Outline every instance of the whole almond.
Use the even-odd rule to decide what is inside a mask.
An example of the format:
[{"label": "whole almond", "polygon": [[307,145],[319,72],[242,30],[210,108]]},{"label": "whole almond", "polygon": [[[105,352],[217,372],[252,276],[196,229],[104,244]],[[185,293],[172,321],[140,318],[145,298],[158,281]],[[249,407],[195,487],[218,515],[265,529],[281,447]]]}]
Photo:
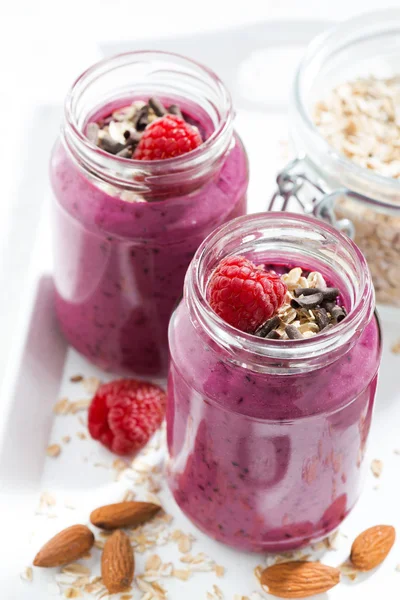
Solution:
[{"label": "whole almond", "polygon": [[111,530],[126,527],[136,527],[152,519],[161,508],[160,506],[152,503],[144,502],[127,501],[114,504],[106,505],[98,508],[93,511],[90,516],[90,520],[93,525],[106,530]]},{"label": "whole almond", "polygon": [[322,593],[327,591],[340,582],[340,570],[317,562],[295,561],[276,564],[265,569],[261,575],[260,581],[262,586],[267,586],[269,594],[284,598],[303,598]]},{"label": "whole almond", "polygon": [[107,540],[104,547],[101,563],[101,570],[103,582],[107,589],[111,593],[117,593],[126,590],[132,583],[134,572],[134,557],[133,552],[129,538],[123,531],[117,530]]},{"label": "whole almond", "polygon": [[75,525],[61,531],[47,542],[36,555],[33,564],[38,567],[55,567],[70,563],[80,558],[90,550],[94,543],[94,536],[91,530],[87,527],[83,525]]},{"label": "whole almond", "polygon": [[386,525],[377,525],[366,530],[359,535],[353,542],[351,550],[351,561],[356,568],[362,571],[368,571],[376,567],[383,562],[390,551],[395,541],[395,531],[394,527]]}]

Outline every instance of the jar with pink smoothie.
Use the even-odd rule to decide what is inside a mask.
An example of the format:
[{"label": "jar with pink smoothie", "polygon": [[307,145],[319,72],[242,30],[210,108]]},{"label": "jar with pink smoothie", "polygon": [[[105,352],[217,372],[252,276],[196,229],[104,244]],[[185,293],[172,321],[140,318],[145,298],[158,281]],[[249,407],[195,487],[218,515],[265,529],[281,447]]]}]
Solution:
[{"label": "jar with pink smoothie", "polygon": [[[380,328],[375,314],[374,294],[369,271],[363,255],[350,239],[328,225],[314,218],[286,213],[264,213],[239,218],[213,232],[199,248],[186,274],[184,298],[172,316],[169,332],[171,359],[168,388],[167,425],[169,455],[168,472],[169,485],[180,508],[202,530],[219,541],[243,550],[279,552],[301,547],[328,535],[336,529],[356,503],[362,487],[365,450],[372,416],[381,352]],[[250,259],[261,270],[274,271],[286,284],[290,304],[284,304],[278,313],[254,334],[242,331],[224,321],[211,307],[208,294],[210,280],[220,262],[233,255]],[[338,304],[331,302],[332,290]],[[323,299],[323,307],[315,307]],[[319,289],[304,290],[307,286]]]},{"label": "jar with pink smoothie", "polygon": [[[51,182],[55,197],[54,222],[54,271],[56,291],[56,309],[61,328],[70,344],[95,364],[108,370],[161,376],[166,373],[168,362],[168,320],[182,293],[185,272],[198,246],[214,228],[246,212],[246,193],[248,181],[247,155],[233,128],[234,113],[229,93],[216,75],[203,66],[178,55],[151,51],[129,53],[104,60],[90,68],[77,79],[66,99],[64,124],[51,158]],[[185,129],[184,150],[174,151],[182,141],[176,140],[172,153],[161,152],[160,122],[166,117]],[[158,136],[156,141],[148,139],[150,125]],[[136,151],[142,145],[144,152]]]}]

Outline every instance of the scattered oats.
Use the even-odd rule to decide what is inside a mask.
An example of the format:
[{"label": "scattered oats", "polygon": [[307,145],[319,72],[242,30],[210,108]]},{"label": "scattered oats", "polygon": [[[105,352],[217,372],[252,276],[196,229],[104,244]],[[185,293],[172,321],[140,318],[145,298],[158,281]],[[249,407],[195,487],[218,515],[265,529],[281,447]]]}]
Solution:
[{"label": "scattered oats", "polygon": [[43,492],[41,495],[39,505],[39,509],[43,509],[46,505],[48,507],[57,505],[56,504],[56,500],[54,496],[53,496],[48,492]]},{"label": "scattered oats", "polygon": [[172,577],[174,577],[180,580],[184,581],[188,580],[191,574],[191,572],[187,569],[173,569],[172,573]]},{"label": "scattered oats", "polygon": [[72,563],[68,565],[67,565],[61,569],[61,573],[72,575],[89,575],[91,574],[91,570],[87,567],[78,563]]},{"label": "scattered oats", "polygon": [[343,575],[347,576],[350,580],[354,581],[356,578],[358,574],[358,572],[351,563],[347,562],[345,562],[339,566],[339,568]]},{"label": "scattered oats", "polygon": [[87,434],[84,432],[77,432],[77,437],[82,440],[86,440],[87,438]]},{"label": "scattered oats", "polygon": [[264,568],[262,565],[257,565],[254,570],[254,574],[258,581],[260,581],[262,572],[263,572]]},{"label": "scattered oats", "polygon": [[220,578],[224,576],[225,570],[225,569],[223,566],[219,565],[215,565],[214,569],[216,574],[216,576]]},{"label": "scattered oats", "polygon": [[136,495],[133,491],[134,490],[126,490],[122,498],[122,502],[131,501],[135,499]]},{"label": "scattered oats", "polygon": [[371,463],[371,470],[373,474],[376,478],[379,478],[381,476],[383,468],[383,463],[382,461],[378,459],[374,459]]},{"label": "scattered oats", "polygon": [[222,600],[224,595],[220,588],[215,584],[213,586],[213,592],[217,599]]},{"label": "scattered oats", "polygon": [[162,563],[161,559],[158,555],[154,554],[147,558],[145,565],[145,571],[156,570],[157,570],[161,567]]},{"label": "scattered oats", "polygon": [[84,587],[84,591],[89,594],[94,593],[96,594],[102,591],[104,587],[102,583],[101,577],[97,576],[92,579],[91,583],[90,583]]},{"label": "scattered oats", "polygon": [[54,405],[53,410],[54,413],[60,415],[65,415],[69,413],[70,407],[70,401],[66,398],[62,398]]},{"label": "scattered oats", "polygon": [[52,457],[57,457],[60,455],[61,451],[61,446],[58,444],[52,444],[47,447],[46,452],[47,456]]},{"label": "scattered oats", "polygon": [[178,550],[182,553],[184,554],[190,552],[192,548],[192,541],[190,537],[186,535],[182,535],[179,540],[178,545]]},{"label": "scattered oats", "polygon": [[115,459],[112,464],[112,468],[116,470],[117,472],[121,472],[127,469],[128,469],[128,464],[123,460],[119,458],[117,459]]},{"label": "scattered oats", "polygon": [[33,571],[32,567],[26,567],[22,573],[20,575],[21,579],[25,581],[30,582],[33,580]]},{"label": "scattered oats", "polygon": [[400,340],[399,340],[391,346],[391,352],[394,354],[400,354]]},{"label": "scattered oats", "polygon": [[77,383],[82,381],[83,379],[82,375],[77,374],[77,375],[72,376],[70,377],[70,381],[73,383]]},{"label": "scattered oats", "polygon": [[87,399],[82,399],[70,403],[70,413],[75,414],[80,411],[88,409],[89,406],[91,401]]},{"label": "scattered oats", "polygon": [[73,588],[68,588],[64,593],[64,597],[67,598],[78,598],[82,597],[82,594],[80,590]]},{"label": "scattered oats", "polygon": [[153,469],[152,465],[149,464],[145,462],[140,459],[135,459],[132,463],[132,467],[136,472],[141,473],[149,473]]},{"label": "scattered oats", "polygon": [[69,443],[71,441],[71,437],[68,435],[61,437],[63,443]]},{"label": "scattered oats", "polygon": [[79,416],[78,419],[79,423],[83,426],[86,427],[87,425],[87,423],[85,419],[81,416]]},{"label": "scattered oats", "polygon": [[147,493],[146,496],[145,501],[161,506],[162,506],[161,501],[159,497],[152,493]]},{"label": "scattered oats", "polygon": [[84,378],[82,382],[84,388],[87,393],[87,394],[92,396],[96,393],[98,389],[101,384],[101,382],[98,378],[94,377],[87,377],[89,378]]},{"label": "scattered oats", "polygon": [[87,576],[79,576],[74,580],[73,585],[74,587],[81,588],[90,583],[90,578]]}]

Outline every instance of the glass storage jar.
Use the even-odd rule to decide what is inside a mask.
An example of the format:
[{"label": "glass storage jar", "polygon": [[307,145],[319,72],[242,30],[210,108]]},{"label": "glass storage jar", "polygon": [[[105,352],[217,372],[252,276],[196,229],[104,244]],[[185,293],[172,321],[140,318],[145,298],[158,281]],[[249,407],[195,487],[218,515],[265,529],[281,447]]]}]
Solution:
[{"label": "glass storage jar", "polygon": [[[307,211],[345,226],[346,230],[353,232],[355,241],[367,258],[375,287],[378,302],[400,306],[400,179],[388,177],[358,165],[344,154],[334,149],[325,139],[314,124],[313,113],[316,103],[324,99],[329,91],[338,85],[362,77],[372,76],[385,78],[400,75],[400,10],[393,9],[366,14],[340,24],[315,39],[308,48],[295,77],[290,109],[290,133],[295,152],[300,157],[279,176],[280,191],[286,199],[290,195],[302,197]],[[274,208],[281,208],[283,204],[274,203]],[[316,186],[304,180],[303,175]]]},{"label": "glass storage jar", "polygon": [[[54,223],[54,240],[56,308],[61,327],[71,345],[101,368],[117,371],[157,375],[166,374],[168,359],[168,324],[171,313],[182,293],[185,272],[199,244],[217,226],[245,213],[248,168],[246,152],[233,128],[234,113],[229,93],[217,76],[206,68],[179,55],[150,51],[129,53],[104,60],[90,68],[77,79],[66,99],[64,124],[51,159],[51,180],[55,198]],[[139,161],[107,153],[92,142],[86,134],[87,123],[109,115],[114,109],[129,106],[135,100],[146,100],[151,96],[158,96],[162,101],[177,104],[196,123],[203,134],[204,144],[187,154],[165,160]]]},{"label": "glass storage jar", "polygon": [[[183,299],[171,318],[169,333],[171,360],[168,386],[167,431],[169,458],[167,473],[170,487],[179,506],[197,526],[211,536],[232,546],[252,551],[282,551],[300,547],[327,535],[337,527],[353,507],[360,494],[365,451],[370,425],[381,353],[379,326],[374,315],[374,292],[365,258],[349,238],[324,222],[308,216],[271,212],[238,218],[211,234],[199,248],[187,272]],[[242,254],[259,264],[299,265],[308,270],[317,270],[341,289],[349,314],[340,324],[312,338],[297,340],[269,340],[244,333],[230,326],[216,315],[207,302],[206,289],[210,274],[223,257]]]}]

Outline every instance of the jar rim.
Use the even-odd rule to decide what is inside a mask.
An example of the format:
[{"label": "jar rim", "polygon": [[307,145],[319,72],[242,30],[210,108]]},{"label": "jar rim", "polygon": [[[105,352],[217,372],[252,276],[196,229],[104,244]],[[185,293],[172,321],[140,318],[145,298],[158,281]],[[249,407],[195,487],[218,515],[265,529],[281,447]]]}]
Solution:
[{"label": "jar rim", "polygon": [[[392,210],[400,210],[400,204],[383,198],[395,194],[400,196],[400,181],[372,171],[358,165],[337,151],[321,134],[311,118],[301,91],[303,81],[308,68],[318,57],[320,53],[326,52],[326,47],[331,43],[335,44],[333,49],[319,61],[328,60],[344,47],[368,38],[372,35],[381,35],[388,32],[400,31],[400,9],[394,8],[368,12],[336,24],[315,37],[310,43],[296,71],[292,87],[292,109],[295,113],[294,118],[299,117],[305,133],[309,138],[310,147],[317,153],[324,156],[324,160],[330,160],[332,164],[342,175],[355,176],[363,180],[366,186],[370,185],[373,188],[379,188],[382,192],[382,198],[368,198],[371,202],[382,208]],[[383,22],[388,23],[388,29],[382,29]],[[347,35],[354,35],[353,39],[349,43]],[[306,151],[307,159],[310,153]]]},{"label": "jar rim", "polygon": [[[227,346],[248,356],[252,355],[267,359],[274,359],[282,362],[290,360],[290,372],[297,372],[313,362],[313,358],[331,353],[332,362],[335,358],[335,350],[349,343],[353,344],[369,322],[374,310],[374,294],[369,271],[365,257],[352,240],[327,223],[310,216],[287,212],[270,212],[266,213],[256,213],[235,219],[211,233],[203,242],[197,251],[186,275],[185,290],[186,301],[189,296],[197,298],[194,303],[196,318],[200,319],[207,332],[218,345]],[[227,323],[212,310],[206,296],[206,282],[202,281],[202,267],[209,251],[218,244],[224,245],[223,241],[228,235],[239,231],[242,239],[252,231],[256,230],[261,224],[271,228],[288,226],[301,228],[308,227],[313,231],[334,239],[349,252],[353,259],[357,262],[360,279],[356,298],[345,319],[332,328],[313,337],[296,340],[271,340],[240,331]],[[277,363],[276,371],[281,373],[282,369]]]},{"label": "jar rim", "polygon": [[[116,175],[104,177],[108,182],[117,185],[132,184],[132,173],[139,174],[139,178],[143,179],[147,176],[155,178],[159,175],[171,174],[170,180],[177,174],[197,169],[210,159],[209,155],[213,154],[213,162],[215,162],[214,152],[218,153],[217,159],[229,149],[230,139],[232,135],[234,114],[231,95],[220,78],[211,69],[197,61],[191,59],[177,53],[154,50],[141,50],[122,53],[103,59],[90,66],[77,77],[67,94],[64,105],[65,126],[63,133],[69,150],[74,154],[87,157],[86,165],[90,170],[107,172],[120,170],[127,173],[126,177]],[[113,155],[95,145],[83,132],[76,113],[76,105],[77,99],[91,84],[112,71],[135,62],[149,62],[157,58],[161,60],[175,62],[178,66],[183,65],[204,77],[209,87],[213,86],[220,100],[220,105],[218,109],[218,121],[215,125],[213,131],[199,147],[186,154],[171,158],[160,160],[143,160],[129,159]],[[219,150],[213,151],[217,145]]]}]

